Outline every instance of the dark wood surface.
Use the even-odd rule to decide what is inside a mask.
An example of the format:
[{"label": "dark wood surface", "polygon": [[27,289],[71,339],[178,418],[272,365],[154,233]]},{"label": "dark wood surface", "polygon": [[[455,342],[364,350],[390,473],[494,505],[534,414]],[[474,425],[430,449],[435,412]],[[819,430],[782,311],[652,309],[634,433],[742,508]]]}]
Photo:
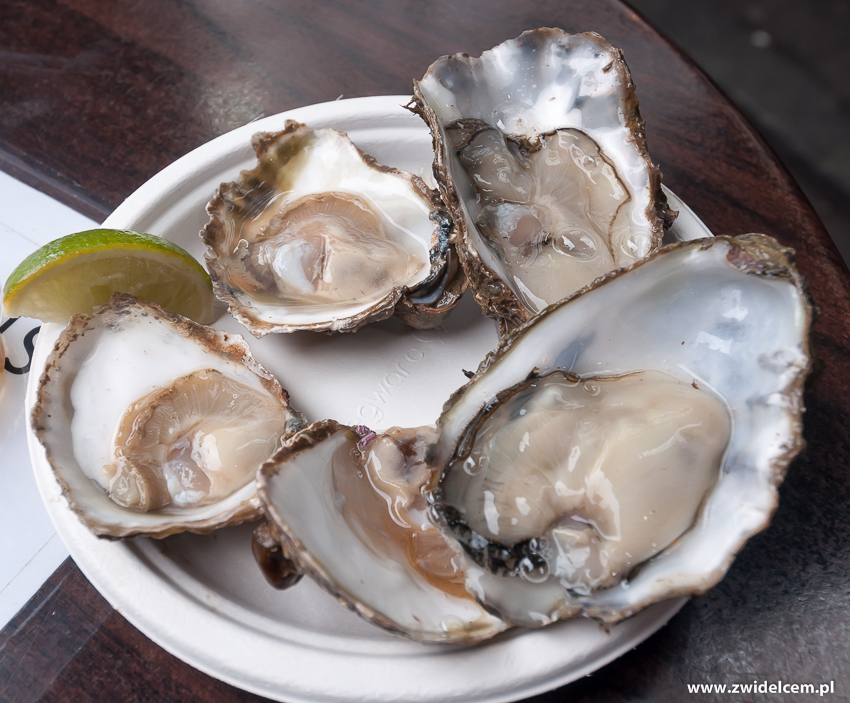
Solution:
[{"label": "dark wood surface", "polygon": [[[596,30],[626,52],[646,120],[650,151],[664,172],[664,180],[715,233],[766,232],[793,247],[821,312],[813,339],[823,369],[807,393],[806,451],[794,464],[781,490],[780,506],[770,527],[748,543],[724,580],[707,595],[693,599],[666,627],[630,653],[592,675],[533,701],[686,701],[688,683],[748,683],[755,679],[805,683],[836,682],[831,700],[850,700],[850,446],[850,277],[824,229],[791,178],[750,125],[699,69],[617,0],[459,1],[376,0],[371,2],[164,0],[124,3],[107,0],[5,0],[0,11],[0,168],[95,218],[103,218],[142,183],[173,160],[210,139],[257,117],[334,98],[409,93],[411,84],[441,54],[463,51],[476,54],[531,27],[558,26],[570,31]],[[68,560],[0,636],[0,701],[246,701],[259,699],[201,674],[157,647],[112,610]],[[794,696],[755,695],[716,700],[791,700]]]}]

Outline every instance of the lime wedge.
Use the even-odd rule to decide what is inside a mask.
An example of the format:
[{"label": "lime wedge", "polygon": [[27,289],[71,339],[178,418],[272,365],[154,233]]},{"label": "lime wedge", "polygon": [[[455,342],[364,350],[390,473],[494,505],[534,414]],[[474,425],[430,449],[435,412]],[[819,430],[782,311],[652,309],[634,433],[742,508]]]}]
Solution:
[{"label": "lime wedge", "polygon": [[32,317],[47,322],[66,323],[76,313],[91,313],[93,309],[108,302],[113,292],[127,293],[204,324],[212,323],[214,298],[210,278],[202,266],[184,249],[160,237],[128,231],[108,229],[96,229],[66,236],[51,242],[31,254],[10,275],[3,289],[3,313],[10,317]]}]

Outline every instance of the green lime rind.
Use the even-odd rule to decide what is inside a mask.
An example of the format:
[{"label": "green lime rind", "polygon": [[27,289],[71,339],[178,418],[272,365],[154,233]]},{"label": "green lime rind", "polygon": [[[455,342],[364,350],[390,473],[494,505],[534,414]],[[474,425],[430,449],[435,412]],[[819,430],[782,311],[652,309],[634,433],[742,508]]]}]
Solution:
[{"label": "green lime rind", "polygon": [[195,267],[204,280],[209,281],[209,277],[202,265],[180,246],[158,236],[126,230],[100,228],[68,235],[52,241],[37,250],[28,256],[18,265],[5,282],[3,289],[4,297],[15,286],[38,271],[60,259],[101,248],[113,248],[121,246],[151,248],[169,252],[180,257]]}]

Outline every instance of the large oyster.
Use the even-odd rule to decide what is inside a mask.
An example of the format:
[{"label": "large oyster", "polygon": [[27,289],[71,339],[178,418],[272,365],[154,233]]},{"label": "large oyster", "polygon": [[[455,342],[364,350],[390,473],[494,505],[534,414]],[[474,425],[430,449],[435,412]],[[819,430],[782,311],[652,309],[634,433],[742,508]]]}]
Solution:
[{"label": "large oyster", "polygon": [[[788,251],[763,234],[673,244],[624,271],[613,272],[577,296],[549,307],[487,357],[471,381],[447,401],[436,430],[395,430],[382,436],[335,426],[295,438],[261,470],[262,498],[290,553],[360,613],[380,613],[382,624],[421,638],[421,629],[402,607],[423,608],[419,589],[384,576],[384,572],[422,572],[413,537],[393,536],[390,521],[429,536],[450,559],[451,569],[426,569],[432,586],[454,590],[462,577],[467,593],[507,624],[534,627],[581,614],[615,622],[660,599],[706,591],[721,578],[748,537],[765,527],[777,504],[777,487],[801,445],[802,388],[810,366],[808,343],[811,308]],[[354,498],[331,473],[335,451],[347,461],[358,455],[353,471],[366,498]],[[382,443],[406,435],[420,438],[415,453],[396,441],[397,455],[426,458],[426,463],[386,460]],[[398,565],[370,566],[376,542]],[[477,630],[479,638],[499,630],[491,627]],[[431,630],[442,619],[431,613]],[[473,639],[463,627],[461,641]]]},{"label": "large oyster", "polygon": [[435,145],[434,174],[458,226],[457,250],[478,302],[507,329],[520,325],[548,305],[558,301],[611,270],[628,265],[660,246],[665,221],[670,219],[658,169],[650,162],[635,90],[621,52],[595,33],[570,35],[554,28],[529,31],[474,58],[464,53],[440,58],[414,86],[416,109],[429,124]]},{"label": "large oyster", "polygon": [[[808,333],[812,314],[800,277],[791,265],[792,253],[763,234],[674,244],[623,273],[615,272],[580,296],[547,309],[485,361],[475,378],[446,405],[432,461],[445,468],[435,498],[447,528],[463,542],[469,556],[467,585],[483,603],[513,623],[533,626],[581,613],[614,622],[657,600],[681,594],[704,592],[721,578],[748,537],[766,526],[776,506],[777,489],[792,458],[802,448],[802,386],[810,367]],[[643,389],[629,402],[639,405],[656,395],[654,410],[643,413],[647,424],[617,422],[604,450],[586,425],[577,432],[562,432],[569,420],[549,434],[543,427],[553,404],[546,399],[546,384],[564,371],[582,378],[585,387],[558,399],[563,406],[587,404],[587,397],[600,393],[621,417],[626,404],[604,385],[636,379],[635,372],[663,373],[667,391]],[[488,498],[508,457],[496,452],[529,421],[540,432],[519,442],[558,443],[548,454],[555,470],[544,468],[509,496]],[[627,477],[603,455],[624,450],[631,452],[630,467],[646,475]],[[672,413],[680,417],[666,441],[647,435]],[[705,400],[687,400],[675,383],[695,386],[706,396]],[[479,451],[489,435],[503,435],[484,450],[485,463]],[[577,486],[566,477],[571,468],[584,476]],[[723,457],[711,467],[704,466],[703,456]],[[529,419],[521,417],[537,405],[543,413]],[[530,384],[544,393],[522,398]],[[488,472],[469,484],[465,473]],[[669,532],[668,520],[689,529]],[[729,419],[722,418],[717,402],[728,409]],[[580,465],[586,452],[593,465]]]},{"label": "large oyster", "polygon": [[365,323],[386,318],[395,312],[414,327],[433,327],[456,305],[466,285],[450,244],[451,221],[437,197],[419,177],[377,164],[374,159],[360,151],[343,133],[330,129],[315,130],[290,120],[282,132],[256,134],[252,140],[259,164],[251,171],[244,171],[237,182],[223,184],[207,207],[211,219],[200,235],[209,248],[206,258],[217,296],[228,304],[232,314],[256,336],[305,329],[321,331],[353,331]]},{"label": "large oyster", "polygon": [[96,534],[120,538],[142,533],[159,537],[186,530],[201,532],[259,517],[261,512],[254,482],[256,470],[303,422],[303,416],[289,407],[287,394],[272,376],[255,361],[243,339],[201,325],[124,294],[115,294],[110,302],[91,315],[76,315],[61,335],[46,364],[33,413],[33,428],[73,509]]}]

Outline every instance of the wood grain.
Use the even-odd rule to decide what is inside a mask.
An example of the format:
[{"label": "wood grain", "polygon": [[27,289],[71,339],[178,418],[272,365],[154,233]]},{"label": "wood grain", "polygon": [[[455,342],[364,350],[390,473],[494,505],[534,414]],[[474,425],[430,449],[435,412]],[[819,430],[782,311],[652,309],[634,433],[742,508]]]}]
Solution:
[{"label": "wood grain", "polygon": [[[813,340],[823,368],[807,394],[806,451],[789,472],[772,526],[749,542],[724,580],[707,595],[693,599],[669,625],[632,652],[587,678],[533,701],[681,701],[687,697],[686,683],[774,680],[813,682],[834,680],[838,696],[849,697],[850,653],[845,645],[850,634],[847,594],[850,590],[850,276],[811,207],[763,140],[703,73],[626,6],[614,0],[466,1],[375,0],[371,2],[164,0],[122,4],[101,0],[9,0],[0,7],[0,167],[91,215],[103,217],[147,179],[190,149],[250,120],[303,105],[346,97],[409,93],[411,84],[438,55],[463,51],[476,54],[531,27],[558,26],[570,31],[596,30],[624,50],[636,84],[653,157],[661,165],[665,181],[716,233],[766,232],[794,249],[821,312]],[[0,636],[0,700],[245,701],[260,699],[209,678],[165,653],[126,623],[68,561]]]}]

